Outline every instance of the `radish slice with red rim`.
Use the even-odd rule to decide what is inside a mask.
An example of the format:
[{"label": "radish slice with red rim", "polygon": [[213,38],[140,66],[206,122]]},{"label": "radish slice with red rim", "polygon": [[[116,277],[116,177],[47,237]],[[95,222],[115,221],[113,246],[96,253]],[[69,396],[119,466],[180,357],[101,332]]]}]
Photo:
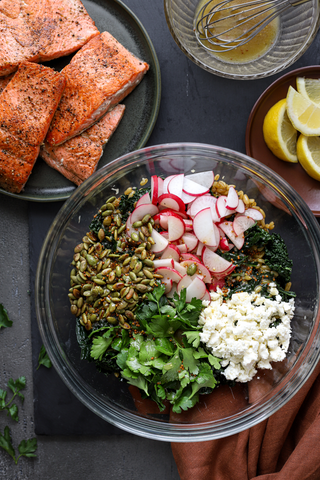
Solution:
[{"label": "radish slice with red rim", "polygon": [[206,172],[202,172],[186,175],[186,178],[205,187],[209,189],[212,187],[214,180],[214,172],[212,171],[204,171]]}]

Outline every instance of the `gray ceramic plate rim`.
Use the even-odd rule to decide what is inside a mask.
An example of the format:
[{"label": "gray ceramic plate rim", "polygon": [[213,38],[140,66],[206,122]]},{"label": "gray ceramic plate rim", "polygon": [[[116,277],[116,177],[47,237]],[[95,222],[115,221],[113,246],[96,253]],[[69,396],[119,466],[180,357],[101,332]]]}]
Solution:
[{"label": "gray ceramic plate rim", "polygon": [[[143,42],[143,46],[150,57],[152,61],[148,60],[150,65],[154,79],[154,88],[152,102],[149,108],[148,115],[149,116],[147,125],[141,132],[133,144],[127,145],[121,144],[116,154],[109,158],[107,162],[103,162],[104,153],[101,159],[97,169],[102,168],[105,164],[130,151],[144,147],[152,132],[158,116],[160,106],[161,92],[161,78],[160,67],[156,52],[151,40],[145,28],[135,14],[120,0],[112,0],[113,8],[117,8],[121,15],[125,17],[134,31],[136,36],[139,35]],[[0,188],[0,193],[5,195],[23,200],[35,202],[46,202],[65,201],[77,187],[70,182],[70,186],[64,190],[60,188],[56,189],[44,184],[42,188],[38,188],[28,191],[28,181],[26,185],[26,190],[18,194],[5,191],[6,190]],[[108,13],[108,4],[111,4],[108,0],[101,2],[98,0],[82,0],[84,5],[87,10],[90,3],[98,6],[106,11],[106,16]],[[68,181],[60,174],[53,170],[54,174],[61,175],[61,184]],[[148,72],[144,80],[147,81],[147,75],[151,72]],[[44,168],[50,168],[44,164]],[[121,123],[118,127],[120,131]],[[98,21],[92,16],[93,20]]]}]

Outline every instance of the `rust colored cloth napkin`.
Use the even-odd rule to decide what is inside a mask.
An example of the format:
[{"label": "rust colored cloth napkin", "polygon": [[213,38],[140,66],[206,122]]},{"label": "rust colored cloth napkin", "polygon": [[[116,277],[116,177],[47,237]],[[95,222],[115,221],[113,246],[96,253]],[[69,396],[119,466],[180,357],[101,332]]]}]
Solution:
[{"label": "rust colored cloth napkin", "polygon": [[[290,401],[268,419],[253,427],[238,434],[217,440],[191,443],[172,443],[172,449],[181,480],[320,480],[320,361],[313,373],[304,385]],[[188,412],[183,413],[186,422],[191,420],[205,421],[203,411],[221,413],[233,413],[236,404],[247,401],[243,393],[243,387],[239,386],[235,388],[223,387],[223,402],[220,394],[218,403],[213,395],[202,401],[206,403],[206,409],[194,408]],[[249,396],[250,402],[260,395],[261,383],[261,378],[259,382],[253,381],[249,383]],[[171,422],[176,420],[171,413]],[[264,379],[268,383],[268,373]]]}]

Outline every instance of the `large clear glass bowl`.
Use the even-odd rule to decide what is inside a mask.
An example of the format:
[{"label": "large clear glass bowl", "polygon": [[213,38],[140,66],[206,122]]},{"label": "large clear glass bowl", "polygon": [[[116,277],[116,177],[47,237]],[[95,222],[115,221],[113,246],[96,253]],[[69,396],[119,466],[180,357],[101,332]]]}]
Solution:
[{"label": "large clear glass bowl", "polygon": [[[153,439],[178,442],[201,441],[229,436],[253,426],[272,415],[294,396],[311,374],[319,358],[319,303],[320,231],[317,221],[308,207],[291,186],[271,170],[247,156],[225,148],[193,143],[179,143],[152,146],[125,155],[99,170],[76,190],[60,209],[48,233],[41,252],[36,277],[36,310],[38,323],[43,342],[56,370],[68,387],[80,401],[104,420],[128,432]],[[120,195],[130,186],[139,187],[142,178],[150,178],[153,174],[162,175],[206,171],[212,169],[228,183],[236,185],[237,189],[246,192],[250,198],[255,198],[259,206],[266,212],[267,221],[275,221],[275,231],[280,233],[286,242],[290,256],[294,262],[291,288],[297,292],[295,315],[292,324],[292,339],[286,361],[274,364],[274,369],[266,374],[259,374],[255,380],[254,396],[250,394],[250,389],[246,383],[236,387],[237,398],[227,416],[208,409],[208,395],[201,395],[204,400],[187,415],[183,414],[172,416],[158,414],[147,409],[142,410],[134,400],[126,383],[111,375],[107,377],[96,370],[94,364],[81,360],[75,333],[75,318],[70,312],[70,306],[67,294],[70,287],[70,267],[75,247],[88,230],[89,223],[106,198],[116,193]],[[223,405],[226,392],[223,388],[217,388],[211,395]]]},{"label": "large clear glass bowl", "polygon": [[276,41],[272,47],[267,53],[256,60],[246,63],[237,64],[221,61],[199,44],[194,33],[194,18],[199,0],[164,0],[164,5],[166,20],[170,31],[175,41],[180,48],[194,63],[213,74],[234,79],[242,80],[256,79],[276,74],[296,62],[311,44],[318,30],[319,22],[320,6],[318,0],[311,0],[282,12],[280,16],[280,31]]}]

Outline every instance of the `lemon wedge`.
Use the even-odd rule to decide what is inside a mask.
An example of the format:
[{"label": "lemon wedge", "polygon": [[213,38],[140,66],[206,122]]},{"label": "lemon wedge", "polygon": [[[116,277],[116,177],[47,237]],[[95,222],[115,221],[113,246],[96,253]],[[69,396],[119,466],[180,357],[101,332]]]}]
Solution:
[{"label": "lemon wedge", "polygon": [[301,165],[308,174],[313,178],[320,181],[320,138],[315,136],[310,136],[300,135],[297,144],[297,153],[298,159]]},{"label": "lemon wedge", "polygon": [[306,98],[317,105],[318,106],[320,106],[320,78],[313,78],[297,77],[296,80],[297,91]]},{"label": "lemon wedge", "polygon": [[264,139],[268,147],[276,157],[282,160],[293,163],[298,163],[296,152],[297,130],[292,125],[288,117],[286,110],[286,99],[282,99],[270,108],[264,119],[263,128],[263,133]]},{"label": "lemon wedge", "polygon": [[291,85],[288,90],[286,102],[288,116],[292,123],[295,129],[303,134],[309,136],[316,136],[320,135],[320,107],[317,107],[315,104],[295,90]]}]

